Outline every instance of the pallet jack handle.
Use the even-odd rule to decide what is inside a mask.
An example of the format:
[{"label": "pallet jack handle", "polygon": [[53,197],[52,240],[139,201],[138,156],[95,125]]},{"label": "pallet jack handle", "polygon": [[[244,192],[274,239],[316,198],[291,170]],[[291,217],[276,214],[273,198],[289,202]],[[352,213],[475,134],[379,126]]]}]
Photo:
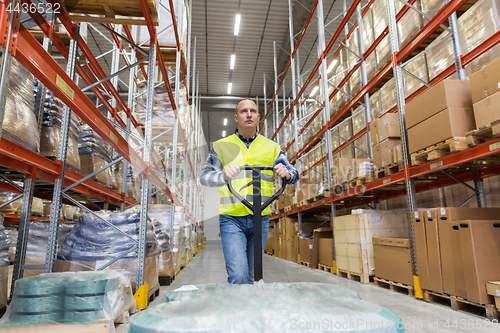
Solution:
[{"label": "pallet jack handle", "polygon": [[253,187],[253,205],[244,198],[236,191],[233,188],[231,184],[231,179],[229,179],[227,185],[231,194],[240,201],[253,212],[254,246],[254,281],[258,281],[262,279],[263,275],[262,260],[262,255],[263,251],[262,246],[262,219],[261,212],[265,209],[283,193],[286,186],[286,182],[285,178],[282,178],[282,185],[278,192],[277,192],[263,204],[261,204],[261,171],[268,170],[273,170],[273,166],[241,166],[239,170],[252,170],[252,180],[251,184]]}]

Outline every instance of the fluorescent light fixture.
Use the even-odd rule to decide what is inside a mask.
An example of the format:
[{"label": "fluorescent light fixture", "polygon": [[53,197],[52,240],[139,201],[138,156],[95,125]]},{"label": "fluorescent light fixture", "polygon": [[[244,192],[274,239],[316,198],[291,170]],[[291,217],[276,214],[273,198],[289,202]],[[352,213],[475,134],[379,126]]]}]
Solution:
[{"label": "fluorescent light fixture", "polygon": [[335,59],[334,60],[328,68],[327,71],[329,73],[331,72],[338,61],[339,60]]},{"label": "fluorescent light fixture", "polygon": [[224,131],[226,130],[222,131],[222,137],[225,137],[226,135],[226,131]]},{"label": "fluorescent light fixture", "polygon": [[232,83],[228,83],[228,85],[227,94],[231,94],[232,87]]},{"label": "fluorescent light fixture", "polygon": [[230,64],[230,70],[233,70],[235,65],[235,55],[233,55],[235,54],[231,55]]},{"label": "fluorescent light fixture", "polygon": [[223,123],[224,126],[228,125],[227,124],[227,118],[224,118]]},{"label": "fluorescent light fixture", "polygon": [[239,30],[240,24],[241,16],[240,14],[236,14],[235,25],[234,31],[234,35],[237,36],[239,34]]},{"label": "fluorescent light fixture", "polygon": [[314,96],[317,91],[318,91],[319,87],[320,86],[316,86],[316,88],[315,86],[311,93],[311,97],[313,94]]}]

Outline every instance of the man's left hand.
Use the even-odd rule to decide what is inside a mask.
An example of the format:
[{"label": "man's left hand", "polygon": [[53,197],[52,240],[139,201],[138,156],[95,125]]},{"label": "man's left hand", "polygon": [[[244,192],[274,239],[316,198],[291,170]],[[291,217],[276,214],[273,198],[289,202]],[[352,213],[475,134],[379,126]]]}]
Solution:
[{"label": "man's left hand", "polygon": [[281,178],[286,178],[286,180],[290,180],[291,176],[287,168],[281,163],[275,165],[273,169],[274,173],[277,175]]}]

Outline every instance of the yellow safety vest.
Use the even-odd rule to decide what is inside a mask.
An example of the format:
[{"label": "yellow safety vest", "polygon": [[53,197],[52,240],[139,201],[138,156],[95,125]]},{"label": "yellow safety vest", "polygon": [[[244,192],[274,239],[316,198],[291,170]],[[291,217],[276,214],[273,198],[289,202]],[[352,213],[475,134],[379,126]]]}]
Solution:
[{"label": "yellow safety vest", "polygon": [[[268,139],[258,134],[248,149],[236,134],[234,134],[214,142],[213,147],[222,162],[223,170],[233,163],[239,166],[243,166],[247,164],[250,166],[273,166],[276,159],[280,153],[280,146],[276,143]],[[252,214],[252,211],[245,206],[232,195],[226,185],[219,187],[220,199],[219,213],[234,216],[243,216]],[[244,170],[235,178],[231,182],[233,189],[249,202],[253,204],[253,185],[248,185],[252,180],[252,170]],[[262,203],[268,200],[273,194],[273,170],[266,171],[261,171],[261,189]],[[268,215],[270,212],[270,207],[262,211],[262,215]]]}]

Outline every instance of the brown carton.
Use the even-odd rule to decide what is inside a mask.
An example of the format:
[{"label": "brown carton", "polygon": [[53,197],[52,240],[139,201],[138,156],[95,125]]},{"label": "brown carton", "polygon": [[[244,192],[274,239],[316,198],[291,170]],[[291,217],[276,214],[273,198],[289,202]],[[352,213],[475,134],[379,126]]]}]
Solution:
[{"label": "brown carton", "polygon": [[386,167],[394,163],[393,156],[393,151],[395,147],[401,144],[401,140],[398,138],[388,138],[381,142],[380,145],[381,167]]},{"label": "brown carton", "polygon": [[424,212],[426,238],[427,244],[427,251],[429,272],[430,290],[440,293],[443,293],[443,287],[441,265],[441,259],[439,243],[439,235],[437,217],[437,209],[431,209]]},{"label": "brown carton", "polygon": [[377,169],[382,168],[381,149],[380,144],[375,144],[372,149],[373,161],[376,170]]},{"label": "brown carton", "polygon": [[453,258],[454,252],[452,248],[452,223],[446,219],[440,219],[438,216],[438,222],[439,238],[441,261],[441,266],[443,285],[443,289],[444,293],[451,295],[456,295],[455,280],[455,273],[454,269]]},{"label": "brown carton", "polygon": [[381,142],[389,138],[400,138],[401,136],[400,131],[398,113],[388,113],[381,117],[378,121],[378,131],[379,139]]},{"label": "brown carton", "polygon": [[378,132],[378,126],[379,118],[372,120],[369,125],[370,132],[371,136],[371,141],[372,147],[380,142]]},{"label": "brown carton", "polygon": [[319,264],[321,264],[327,266],[333,267],[333,239],[331,238],[323,238],[319,239]]},{"label": "brown carton", "polygon": [[465,280],[465,276],[463,266],[461,247],[459,227],[459,222],[451,222],[451,246],[452,256],[454,275],[455,291],[454,295],[467,299],[466,287]]},{"label": "brown carton", "polygon": [[300,259],[298,259],[302,262],[310,262],[310,259],[312,255],[313,247],[313,239],[303,239],[299,238],[299,251],[298,255]]},{"label": "brown carton", "polygon": [[413,213],[413,222],[415,238],[416,248],[417,263],[418,267],[419,277],[421,288],[426,290],[430,290],[429,267],[428,263],[427,250],[427,245],[424,219],[425,219],[425,211],[418,211]]},{"label": "brown carton", "polygon": [[497,309],[499,309],[500,307],[500,281],[488,281],[486,285],[488,295],[490,295],[494,297],[495,299],[495,304]]},{"label": "brown carton", "polygon": [[472,102],[476,103],[500,91],[500,59],[497,59],[488,64],[480,70],[474,73],[469,76],[469,80],[471,89],[472,98]]},{"label": "brown carton", "polygon": [[500,91],[474,104],[473,107],[476,126],[478,128],[484,126],[488,126],[496,120],[500,119]]},{"label": "brown carton", "polygon": [[409,152],[410,154],[453,137],[464,137],[466,133],[476,128],[472,108],[448,108],[408,129]]},{"label": "brown carton", "polygon": [[398,164],[403,162],[403,156],[402,152],[401,145],[397,145],[393,150],[393,159],[394,163]]},{"label": "brown carton", "polygon": [[490,304],[494,303],[494,298],[486,293],[486,282],[500,279],[500,222],[497,220],[485,220],[483,221],[471,220],[459,222],[460,232],[459,230],[463,266],[465,279],[467,298],[470,301],[482,304]]},{"label": "brown carton", "polygon": [[318,268],[319,258],[319,252],[320,242],[319,244],[320,239],[325,238],[331,238],[333,237],[333,233],[332,228],[328,227],[322,227],[314,230],[313,235],[313,245],[312,254],[310,257],[310,267],[313,268]]},{"label": "brown carton", "polygon": [[373,239],[375,266],[375,276],[384,279],[408,285],[413,286],[413,263],[411,238],[384,238],[374,237]]},{"label": "brown carton", "polygon": [[405,106],[406,127],[408,129],[420,123],[447,108],[472,108],[471,89],[467,80],[446,80],[442,81],[413,100]]}]

